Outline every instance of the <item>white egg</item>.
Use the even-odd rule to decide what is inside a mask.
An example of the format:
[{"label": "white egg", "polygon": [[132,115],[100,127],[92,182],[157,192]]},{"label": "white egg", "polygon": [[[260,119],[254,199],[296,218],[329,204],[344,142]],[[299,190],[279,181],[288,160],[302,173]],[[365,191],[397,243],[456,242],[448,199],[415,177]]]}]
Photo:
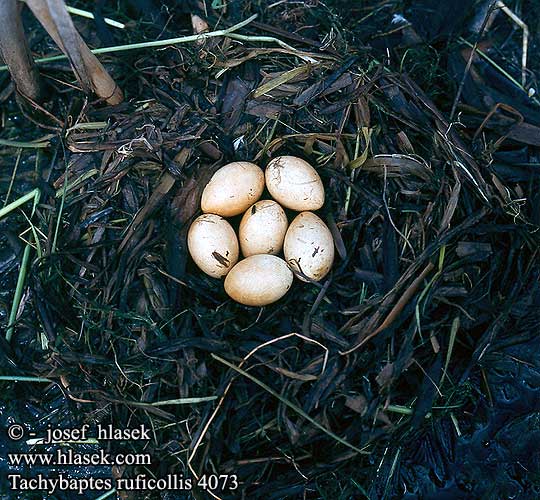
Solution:
[{"label": "white egg", "polygon": [[273,255],[260,254],[248,257],[235,265],[224,280],[225,291],[232,299],[242,304],[250,306],[262,306],[270,304],[282,298],[291,287],[293,280],[293,274],[284,260]]},{"label": "white egg", "polygon": [[322,181],[317,171],[308,163],[302,159],[291,156],[281,156],[275,158],[269,162],[265,172],[265,177],[267,189],[275,200],[285,207],[298,211],[315,210],[319,209],[323,206],[325,198],[325,193]]},{"label": "white egg", "polygon": [[239,230],[239,240],[242,253],[245,257],[257,254],[278,254],[282,248],[285,235],[288,225],[287,217],[281,206],[276,202],[272,200],[261,200],[250,207],[245,213],[240,223]]},{"label": "white egg", "polygon": [[250,162],[238,161],[226,165],[217,170],[203,190],[201,201],[201,208],[203,212],[217,214],[225,217],[229,217],[241,214],[260,198],[264,189],[264,174],[260,167]]},{"label": "white egg", "polygon": [[239,253],[239,247],[237,237],[233,228],[225,219],[218,215],[212,214],[203,214],[196,219],[190,227],[187,238],[188,248],[191,256],[198,267],[205,273],[213,277],[218,278],[225,276],[238,261]]},{"label": "white egg", "polygon": [[315,281],[319,281],[327,275],[332,266],[334,258],[334,242],[331,232],[324,222],[315,214],[311,212],[301,212],[291,223],[286,234],[283,248],[285,259],[294,271],[298,272],[297,277],[303,281],[307,281],[302,274]]}]

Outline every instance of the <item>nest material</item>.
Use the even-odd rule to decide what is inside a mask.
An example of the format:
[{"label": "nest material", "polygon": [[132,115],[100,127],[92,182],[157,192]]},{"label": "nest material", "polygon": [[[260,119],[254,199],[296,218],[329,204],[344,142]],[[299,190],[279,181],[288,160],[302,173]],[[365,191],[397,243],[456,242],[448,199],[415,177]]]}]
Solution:
[{"label": "nest material", "polygon": [[[432,99],[409,77],[361,52],[346,60],[332,52],[302,51],[308,62],[284,48],[244,46],[225,38],[217,45],[175,49],[142,57],[132,65],[140,70],[130,79],[130,102],[111,109],[82,107],[74,125],[64,135],[63,164],[54,164],[52,190],[38,212],[44,257],[34,262],[30,274],[31,305],[22,317],[20,340],[41,328],[51,348],[43,354],[31,341],[32,362],[15,349],[16,364],[57,381],[44,396],[73,421],[76,408],[87,412],[86,421],[132,425],[141,422],[154,429],[155,439],[144,448],[153,455],[153,472],[238,474],[245,498],[354,498],[364,485],[376,498],[424,488],[422,464],[443,478],[462,434],[472,433],[477,412],[486,411],[488,397],[481,388],[487,361],[513,343],[530,342],[540,322],[533,312],[538,300],[538,215],[530,202],[536,198],[537,175],[515,181],[489,160],[491,140],[482,143],[447,121]],[[322,212],[334,235],[339,256],[327,281],[294,287],[281,302],[263,309],[244,307],[228,299],[220,282],[202,275],[188,258],[185,237],[190,221],[198,212],[200,193],[215,168],[231,160],[251,160],[264,164],[281,153],[301,156],[316,165],[326,186],[327,202]],[[179,405],[178,399],[214,396],[218,399]],[[241,498],[238,491],[216,493],[222,498]],[[120,478],[137,470],[113,470]],[[107,121],[92,131],[86,124]],[[218,80],[216,70],[227,70]]]}]

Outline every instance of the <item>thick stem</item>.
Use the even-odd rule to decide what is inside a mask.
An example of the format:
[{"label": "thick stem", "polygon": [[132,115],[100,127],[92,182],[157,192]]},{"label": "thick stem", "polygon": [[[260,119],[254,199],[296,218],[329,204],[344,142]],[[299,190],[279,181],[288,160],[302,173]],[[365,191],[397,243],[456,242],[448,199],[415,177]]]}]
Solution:
[{"label": "thick stem", "polygon": [[41,94],[40,80],[38,71],[31,56],[28,44],[24,34],[21,18],[21,13],[22,3],[20,6],[18,0],[0,0],[0,18],[2,25],[0,28],[0,50],[2,57],[7,65],[18,93],[35,101],[39,101]]},{"label": "thick stem", "polygon": [[25,0],[36,17],[56,43],[69,59],[76,76],[84,91],[88,93],[94,92],[108,103],[114,105],[123,101],[123,94],[115,82],[96,57],[90,50],[74,26],[63,0]]}]

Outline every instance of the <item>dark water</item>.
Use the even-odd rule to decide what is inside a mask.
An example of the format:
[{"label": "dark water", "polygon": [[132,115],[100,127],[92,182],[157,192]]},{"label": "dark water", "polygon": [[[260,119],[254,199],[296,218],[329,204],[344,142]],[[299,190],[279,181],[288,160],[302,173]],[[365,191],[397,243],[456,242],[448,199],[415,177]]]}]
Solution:
[{"label": "dark water", "polygon": [[419,461],[405,465],[410,480],[415,486],[414,492],[405,496],[406,500],[500,499],[531,500],[540,498],[540,384],[540,338],[534,338],[528,342],[508,347],[482,358],[492,401],[479,399],[475,414],[471,415],[473,424],[469,432],[454,440],[448,437],[455,432],[450,425],[438,424],[422,438],[418,445],[424,452],[424,465]]}]

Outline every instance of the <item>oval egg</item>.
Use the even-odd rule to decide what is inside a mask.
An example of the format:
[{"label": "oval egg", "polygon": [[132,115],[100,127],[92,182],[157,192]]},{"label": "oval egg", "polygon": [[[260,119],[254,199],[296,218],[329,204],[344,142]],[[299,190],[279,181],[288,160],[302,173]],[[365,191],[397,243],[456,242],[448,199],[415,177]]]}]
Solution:
[{"label": "oval egg", "polygon": [[248,257],[235,265],[225,279],[224,287],[227,294],[235,301],[248,306],[264,306],[272,303],[283,297],[291,287],[293,279],[293,274],[284,260],[273,255],[260,254]]},{"label": "oval egg", "polygon": [[245,257],[258,254],[277,254],[281,251],[288,225],[287,217],[281,206],[276,202],[272,200],[261,200],[250,207],[245,213],[240,223],[239,230],[239,240],[242,253]]},{"label": "oval egg", "polygon": [[219,215],[211,214],[203,214],[196,219],[191,225],[188,232],[187,241],[190,254],[197,266],[205,273],[212,277],[219,278],[225,276],[238,261],[239,253],[239,247],[237,238],[234,230],[230,224]]},{"label": "oval egg", "polygon": [[289,156],[279,156],[270,161],[266,169],[265,174],[266,185],[268,190],[274,199],[287,208],[298,211],[317,210],[323,206],[325,197],[324,187],[321,179],[317,171],[308,163],[300,158]]},{"label": "oval egg", "polygon": [[201,201],[201,208],[203,212],[217,214],[225,217],[229,217],[241,214],[260,198],[264,189],[264,174],[260,167],[252,163],[248,162],[238,161],[226,165],[217,170],[203,190]]},{"label": "oval egg", "polygon": [[303,281],[308,281],[302,274],[315,281],[319,281],[327,275],[332,266],[334,258],[334,242],[331,232],[324,222],[315,214],[311,212],[301,212],[291,223],[286,234],[283,247],[285,259],[294,271],[298,272],[297,277]]}]

